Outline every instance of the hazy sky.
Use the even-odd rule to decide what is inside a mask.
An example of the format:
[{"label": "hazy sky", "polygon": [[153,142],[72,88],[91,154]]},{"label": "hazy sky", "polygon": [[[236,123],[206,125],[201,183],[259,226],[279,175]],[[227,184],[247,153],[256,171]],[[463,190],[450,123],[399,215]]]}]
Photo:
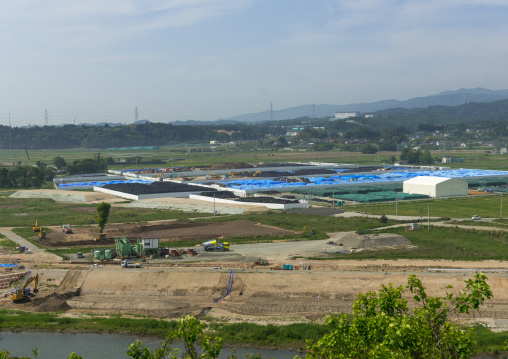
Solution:
[{"label": "hazy sky", "polygon": [[209,120],[268,110],[272,101],[274,110],[306,104],[342,104],[393,99],[403,100],[461,88],[483,87],[493,89],[508,89],[508,0],[163,0],[13,0],[0,2],[0,124],[8,124],[9,111],[13,125],[45,124],[44,109],[48,110],[48,124],[91,122],[111,121],[133,123],[135,106],[139,110],[139,118],[159,122],[194,119]]}]

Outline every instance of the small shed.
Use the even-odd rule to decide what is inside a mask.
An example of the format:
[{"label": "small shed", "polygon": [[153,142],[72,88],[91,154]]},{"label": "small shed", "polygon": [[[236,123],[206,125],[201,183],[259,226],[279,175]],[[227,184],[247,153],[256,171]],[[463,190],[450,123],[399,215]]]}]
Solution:
[{"label": "small shed", "polygon": [[422,194],[437,198],[441,197],[462,196],[467,196],[468,192],[468,185],[466,181],[453,178],[430,176],[419,176],[403,182],[403,192],[411,194]]},{"label": "small shed", "polygon": [[145,250],[156,249],[158,249],[160,236],[157,234],[152,234],[148,235],[144,235],[141,237],[144,251]]}]

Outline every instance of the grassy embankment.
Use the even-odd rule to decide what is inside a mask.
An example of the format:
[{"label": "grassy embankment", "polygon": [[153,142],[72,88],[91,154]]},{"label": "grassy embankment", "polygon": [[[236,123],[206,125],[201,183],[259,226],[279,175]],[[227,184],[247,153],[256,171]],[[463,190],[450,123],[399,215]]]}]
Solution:
[{"label": "grassy embankment", "polygon": [[[0,309],[0,314],[2,318],[0,322],[0,330],[23,331],[63,331],[105,333],[129,333],[133,334],[163,337],[170,331],[176,328],[177,321],[169,321],[140,316],[136,318],[123,316],[118,314],[107,316],[86,315],[79,318],[62,317],[57,313],[32,313],[12,310]],[[308,324],[304,323],[284,325],[261,325],[250,323],[222,323],[211,321],[208,325],[208,334],[214,337],[222,337],[226,346],[238,345],[254,347],[266,347],[278,349],[293,349],[300,350],[304,348],[306,339],[316,340],[329,332],[330,328],[321,324]],[[473,333],[478,345],[478,350],[495,353],[504,347],[504,343],[508,338],[508,332],[494,333],[489,329],[482,326],[474,326]]]}]

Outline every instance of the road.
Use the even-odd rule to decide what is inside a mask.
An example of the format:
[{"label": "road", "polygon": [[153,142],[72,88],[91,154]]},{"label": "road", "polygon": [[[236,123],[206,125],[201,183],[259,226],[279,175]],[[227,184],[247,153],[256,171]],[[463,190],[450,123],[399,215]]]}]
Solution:
[{"label": "road", "polygon": [[43,252],[46,250],[36,246],[30,242],[21,237],[10,230],[6,229],[0,229],[0,233],[3,235],[7,238],[13,241],[19,245],[29,249],[34,253],[37,252]]}]

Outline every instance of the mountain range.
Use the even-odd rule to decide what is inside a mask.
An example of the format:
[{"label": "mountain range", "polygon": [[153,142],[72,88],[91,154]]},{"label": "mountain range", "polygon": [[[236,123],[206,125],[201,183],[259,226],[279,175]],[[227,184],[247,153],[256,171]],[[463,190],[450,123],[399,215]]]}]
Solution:
[{"label": "mountain range", "polygon": [[[424,108],[437,105],[453,107],[470,103],[489,103],[508,99],[508,90],[492,90],[483,88],[465,89],[464,88],[454,91],[447,91],[436,94],[423,97],[417,97],[402,101],[394,99],[390,99],[367,103],[354,103],[342,105],[318,104],[320,105],[309,104],[278,110],[244,114],[227,118],[221,118],[214,121],[199,121],[193,120],[168,122],[174,125],[218,125],[236,123],[258,123],[272,120],[275,121],[299,118],[319,118],[334,117],[335,112],[357,112],[363,114],[386,110],[399,108],[404,109],[409,109]],[[119,126],[123,125],[122,123],[106,123],[110,126]],[[150,119],[137,121],[139,124],[150,122]],[[104,126],[106,122],[102,122],[94,125],[100,126]]]},{"label": "mountain range", "polygon": [[[423,108],[436,105],[451,106],[457,106],[473,102],[486,103],[508,99],[508,90],[491,90],[483,88],[463,89],[465,88],[454,91],[447,91],[424,97],[418,97],[402,101],[393,99],[379,101],[368,103],[354,103],[343,105],[332,105],[326,104],[314,105],[310,104],[279,110],[274,110],[271,117],[270,111],[266,111],[246,114],[219,120],[221,122],[261,122],[273,120],[281,120],[298,118],[303,117],[312,117],[316,118],[333,117],[335,112],[348,112],[371,113],[382,110],[397,108],[409,109],[416,108]],[[181,122],[178,124],[183,124],[187,122]]]}]

